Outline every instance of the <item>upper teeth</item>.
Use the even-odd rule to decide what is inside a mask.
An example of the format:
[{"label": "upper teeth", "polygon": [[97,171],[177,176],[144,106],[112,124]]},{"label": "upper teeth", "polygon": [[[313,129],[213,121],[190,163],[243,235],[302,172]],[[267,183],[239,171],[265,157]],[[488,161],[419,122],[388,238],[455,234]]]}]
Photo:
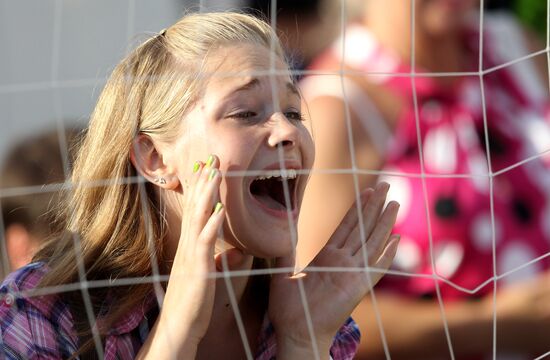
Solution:
[{"label": "upper teeth", "polygon": [[294,169],[280,169],[282,170],[277,170],[269,171],[257,177],[256,180],[266,180],[272,178],[290,179],[295,179],[297,176],[297,171]]}]

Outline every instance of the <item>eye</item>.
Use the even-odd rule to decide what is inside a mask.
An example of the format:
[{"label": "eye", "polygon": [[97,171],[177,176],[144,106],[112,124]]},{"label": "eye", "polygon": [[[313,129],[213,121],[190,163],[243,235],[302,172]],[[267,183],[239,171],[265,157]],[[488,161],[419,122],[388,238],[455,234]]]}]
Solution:
[{"label": "eye", "polygon": [[298,121],[305,121],[305,119],[302,113],[298,111],[289,111],[284,114],[288,119]]},{"label": "eye", "polygon": [[254,124],[258,121],[259,115],[257,112],[251,111],[245,110],[247,111],[238,111],[231,114],[226,117],[229,118],[234,119],[240,122],[247,123]]},{"label": "eye", "polygon": [[254,117],[258,115],[254,112],[250,111],[243,111],[230,115],[230,117],[231,117],[239,119],[249,119]]}]

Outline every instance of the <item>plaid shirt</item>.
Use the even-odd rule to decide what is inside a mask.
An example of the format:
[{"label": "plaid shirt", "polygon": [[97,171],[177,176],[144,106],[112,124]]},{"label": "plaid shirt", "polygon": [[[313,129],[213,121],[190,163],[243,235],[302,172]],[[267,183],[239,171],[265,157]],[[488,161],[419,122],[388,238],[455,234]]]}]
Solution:
[{"label": "plaid shirt", "polygon": [[[78,348],[79,341],[69,307],[56,295],[29,297],[21,297],[18,292],[34,289],[47,271],[43,263],[33,263],[9,275],[0,288],[0,359],[50,359],[69,358]],[[155,298],[151,297],[144,305],[137,308],[122,318],[109,332],[104,340],[104,359],[133,359],[149,334],[149,326],[154,319],[147,320],[149,311],[155,310]],[[357,349],[361,337],[357,326],[350,317],[336,335],[330,351],[332,358],[336,360],[352,359]],[[259,345],[255,359],[267,360],[276,358],[276,340],[274,330],[266,316],[259,337]]]}]

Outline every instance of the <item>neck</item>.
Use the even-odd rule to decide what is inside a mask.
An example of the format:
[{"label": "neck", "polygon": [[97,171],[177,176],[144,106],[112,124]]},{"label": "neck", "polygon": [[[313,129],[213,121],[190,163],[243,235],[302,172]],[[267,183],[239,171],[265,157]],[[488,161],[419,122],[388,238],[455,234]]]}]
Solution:
[{"label": "neck", "polygon": [[[223,313],[228,311],[232,314],[232,302],[238,306],[244,302],[245,304],[247,300],[245,297],[247,294],[246,290],[253,277],[247,276],[232,276],[230,277],[218,279],[216,283],[216,292],[214,306],[214,317],[217,311]],[[232,271],[239,270],[251,270],[254,259],[252,256],[247,256],[242,263],[239,264],[238,268],[229,267]]]},{"label": "neck", "polygon": [[[257,346],[256,342],[267,307],[267,291],[262,298],[262,292],[255,281],[260,280],[257,276],[243,276],[218,279],[216,283],[216,292],[211,322],[198,350],[197,359],[204,358],[218,358],[237,359],[245,357],[243,343],[237,323],[236,313],[240,316],[240,320],[244,328],[249,345],[253,351]],[[252,269],[253,258],[247,259],[247,265],[239,270]]]}]

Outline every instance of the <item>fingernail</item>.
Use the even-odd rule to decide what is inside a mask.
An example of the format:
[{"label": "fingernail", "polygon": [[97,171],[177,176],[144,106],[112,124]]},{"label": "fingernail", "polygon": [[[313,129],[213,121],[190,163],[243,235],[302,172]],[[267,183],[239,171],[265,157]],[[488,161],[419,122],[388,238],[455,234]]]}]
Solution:
[{"label": "fingernail", "polygon": [[215,213],[219,213],[223,207],[223,204],[220,202],[218,202],[215,207],[214,212]]},{"label": "fingernail", "polygon": [[200,167],[200,162],[198,161],[196,161],[193,166],[193,173],[199,172],[198,171]]},{"label": "fingernail", "polygon": [[217,169],[211,169],[210,172],[209,177],[208,179],[210,180],[215,179],[213,178],[217,175],[218,171]]},{"label": "fingernail", "polygon": [[380,191],[385,192],[387,192],[389,189],[390,185],[386,182],[382,182],[376,185],[378,186],[375,187],[375,191],[380,192]]},{"label": "fingernail", "polygon": [[214,160],[214,156],[213,155],[209,155],[208,160],[207,158],[206,166],[209,167],[213,164]]}]

